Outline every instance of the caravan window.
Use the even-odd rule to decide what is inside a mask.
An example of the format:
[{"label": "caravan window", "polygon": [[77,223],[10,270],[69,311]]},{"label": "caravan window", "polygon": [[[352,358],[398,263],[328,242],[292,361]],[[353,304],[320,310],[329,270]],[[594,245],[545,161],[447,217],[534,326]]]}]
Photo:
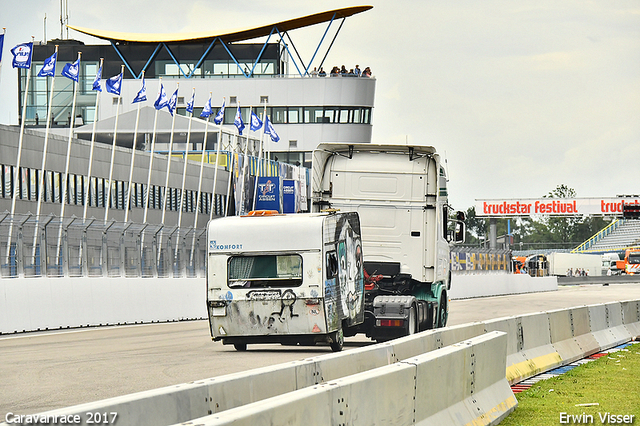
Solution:
[{"label": "caravan window", "polygon": [[331,251],[326,253],[326,279],[331,279],[337,277],[338,271],[338,260],[337,256],[336,251]]},{"label": "caravan window", "polygon": [[230,258],[228,262],[228,287],[235,288],[294,287],[302,285],[302,259],[300,255],[294,254],[286,255],[267,255],[245,256],[235,256]]}]

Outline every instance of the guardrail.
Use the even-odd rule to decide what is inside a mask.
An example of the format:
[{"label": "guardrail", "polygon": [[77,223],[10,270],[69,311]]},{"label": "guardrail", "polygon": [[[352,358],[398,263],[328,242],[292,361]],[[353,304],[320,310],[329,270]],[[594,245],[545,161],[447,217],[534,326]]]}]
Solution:
[{"label": "guardrail", "polygon": [[[369,410],[375,414],[377,422],[391,414],[396,425],[413,423],[462,425],[476,420],[481,424],[494,424],[514,409],[516,402],[504,390],[507,382],[513,384],[537,374],[622,343],[640,335],[640,299],[537,313],[427,331],[385,343],[264,368],[104,400],[43,413],[48,416],[75,415],[83,416],[88,412],[117,412],[120,425],[171,425],[198,419],[197,424],[277,424],[288,419],[294,423],[317,424],[347,424],[358,419],[370,424]],[[473,406],[474,419],[466,410]],[[501,380],[495,381],[496,370]]]},{"label": "guardrail", "polygon": [[402,425],[425,424],[439,425],[496,424],[516,408],[517,402],[504,377],[505,356],[507,336],[501,332],[493,332],[389,365],[236,408],[193,420],[193,424],[207,426],[233,424],[250,426],[264,424],[303,424],[307,425],[388,424]]}]

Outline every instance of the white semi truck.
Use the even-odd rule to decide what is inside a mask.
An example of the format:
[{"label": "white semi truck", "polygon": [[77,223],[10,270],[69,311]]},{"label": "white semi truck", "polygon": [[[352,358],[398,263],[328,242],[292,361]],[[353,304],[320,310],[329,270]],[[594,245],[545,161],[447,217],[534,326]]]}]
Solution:
[{"label": "white semi truck", "polygon": [[449,230],[449,212],[446,173],[435,148],[428,146],[381,145],[367,144],[319,144],[313,155],[312,178],[312,207],[314,211],[332,210],[358,212],[360,218],[365,275],[365,322],[356,329],[347,332],[363,332],[373,339],[383,340],[446,325],[448,317],[448,291],[451,285],[450,243],[464,241],[464,213],[458,212],[454,230]]},{"label": "white semi truck", "polygon": [[314,153],[312,191],[313,213],[285,215],[267,211],[254,212],[248,217],[229,217],[212,220],[208,225],[207,300],[212,338],[242,350],[252,343],[311,344],[328,342],[334,351],[342,350],[344,337],[361,333],[380,341],[446,325],[448,314],[448,291],[451,285],[449,242],[464,240],[464,215],[459,212],[455,230],[448,231],[449,208],[447,201],[446,175],[434,148],[363,144],[359,145],[322,144]]}]

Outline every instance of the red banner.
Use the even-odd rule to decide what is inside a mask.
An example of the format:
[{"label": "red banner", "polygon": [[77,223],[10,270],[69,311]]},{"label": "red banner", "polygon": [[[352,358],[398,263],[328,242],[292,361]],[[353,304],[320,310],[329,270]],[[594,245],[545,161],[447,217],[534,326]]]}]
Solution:
[{"label": "red banner", "polygon": [[484,217],[528,216],[536,214],[569,216],[580,215],[605,215],[609,216],[622,215],[622,204],[629,204],[640,205],[640,198],[543,198],[541,199],[476,200],[476,216]]}]

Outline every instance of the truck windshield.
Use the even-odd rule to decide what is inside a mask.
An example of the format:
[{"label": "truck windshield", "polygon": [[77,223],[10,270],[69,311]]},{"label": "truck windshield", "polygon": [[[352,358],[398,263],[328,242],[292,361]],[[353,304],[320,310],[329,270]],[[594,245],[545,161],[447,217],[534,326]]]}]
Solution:
[{"label": "truck windshield", "polygon": [[267,255],[245,256],[234,256],[229,259],[228,268],[228,287],[233,288],[295,287],[302,285],[302,259],[300,255],[294,254],[288,254],[286,255]]},{"label": "truck windshield", "polygon": [[633,254],[629,254],[628,263],[633,264],[640,264],[640,253],[631,253]]}]

